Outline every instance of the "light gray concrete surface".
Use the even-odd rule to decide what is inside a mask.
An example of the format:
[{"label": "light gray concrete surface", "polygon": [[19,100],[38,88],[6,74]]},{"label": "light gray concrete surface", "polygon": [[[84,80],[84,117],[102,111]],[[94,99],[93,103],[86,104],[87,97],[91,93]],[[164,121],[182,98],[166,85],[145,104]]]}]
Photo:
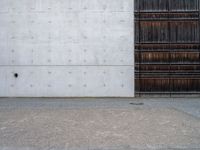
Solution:
[{"label": "light gray concrete surface", "polygon": [[158,98],[128,99],[124,98],[110,99],[86,99],[88,98],[80,99],[51,99],[47,98],[45,99],[39,98],[35,99],[31,98],[18,99],[14,98],[2,98],[0,101],[0,150],[54,150],[114,150],[167,149],[177,149],[175,150],[183,149],[185,150],[200,149],[200,98],[182,98],[176,99]]},{"label": "light gray concrete surface", "polygon": [[[0,0],[0,93],[0,97],[134,97],[134,18],[134,7],[133,0],[19,0]],[[18,79],[13,75],[16,73],[18,74]]]}]

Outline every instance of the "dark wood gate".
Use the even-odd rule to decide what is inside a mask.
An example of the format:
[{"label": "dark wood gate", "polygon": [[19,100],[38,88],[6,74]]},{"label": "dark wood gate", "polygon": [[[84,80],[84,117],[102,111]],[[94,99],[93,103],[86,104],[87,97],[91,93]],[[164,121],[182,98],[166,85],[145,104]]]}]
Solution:
[{"label": "dark wood gate", "polygon": [[136,95],[153,94],[165,94],[170,96],[174,95],[191,94],[200,94],[200,0],[135,0],[135,41],[136,79]]}]

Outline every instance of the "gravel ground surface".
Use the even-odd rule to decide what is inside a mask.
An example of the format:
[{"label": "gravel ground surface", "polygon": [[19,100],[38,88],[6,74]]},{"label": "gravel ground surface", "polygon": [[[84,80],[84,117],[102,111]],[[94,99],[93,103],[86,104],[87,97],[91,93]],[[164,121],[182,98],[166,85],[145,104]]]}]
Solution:
[{"label": "gravel ground surface", "polygon": [[115,99],[43,99],[39,98],[33,99],[26,98],[22,99],[10,98],[11,99],[3,98],[0,101],[0,150],[114,150],[167,149],[183,149],[185,150],[200,149],[200,99],[196,98],[169,99],[165,98],[155,99],[125,99],[121,98]]}]

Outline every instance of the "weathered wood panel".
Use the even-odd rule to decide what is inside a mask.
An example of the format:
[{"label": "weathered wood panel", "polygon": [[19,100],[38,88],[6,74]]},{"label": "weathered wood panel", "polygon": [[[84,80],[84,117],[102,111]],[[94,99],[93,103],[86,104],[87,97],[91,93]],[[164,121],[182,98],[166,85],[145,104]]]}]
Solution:
[{"label": "weathered wood panel", "polygon": [[135,0],[135,48],[136,50],[135,54],[136,68],[135,66],[136,74],[136,93],[139,94],[161,94],[166,93],[170,95],[175,94],[179,94],[200,93],[200,4],[199,0]]}]

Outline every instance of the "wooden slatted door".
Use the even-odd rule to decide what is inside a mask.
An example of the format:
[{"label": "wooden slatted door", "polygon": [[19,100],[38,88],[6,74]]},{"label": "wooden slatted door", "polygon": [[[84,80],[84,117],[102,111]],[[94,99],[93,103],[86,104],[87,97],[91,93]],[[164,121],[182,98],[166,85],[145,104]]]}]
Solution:
[{"label": "wooden slatted door", "polygon": [[135,68],[136,84],[136,95],[153,94],[165,94],[169,96],[187,94],[200,94],[200,0],[135,0],[135,58],[136,64]]}]

